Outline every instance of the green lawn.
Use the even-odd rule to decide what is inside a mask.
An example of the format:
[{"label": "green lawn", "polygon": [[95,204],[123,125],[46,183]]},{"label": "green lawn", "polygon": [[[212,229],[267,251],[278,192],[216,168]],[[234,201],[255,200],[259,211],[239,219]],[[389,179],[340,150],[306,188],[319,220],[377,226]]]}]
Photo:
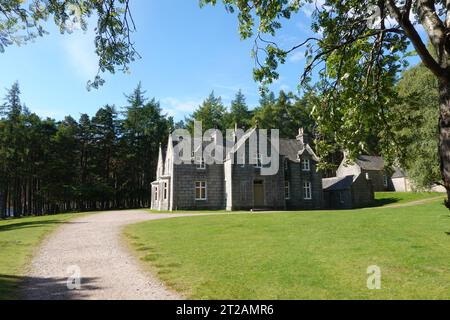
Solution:
[{"label": "green lawn", "polygon": [[411,192],[407,193],[391,192],[379,192],[375,194],[376,206],[391,205],[404,204],[409,202],[418,201],[434,198],[440,197],[445,198],[447,194],[432,192],[419,192],[415,193]]},{"label": "green lawn", "polygon": [[47,235],[57,227],[76,216],[80,216],[80,214],[62,214],[53,216],[37,217],[8,220],[0,220],[0,300],[16,298],[17,289],[23,279],[28,264],[34,251],[44,238]]},{"label": "green lawn", "polygon": [[[230,215],[178,218],[146,222],[126,227],[125,234],[145,265],[157,273],[166,284],[190,298],[207,299],[404,299],[450,299],[450,212],[443,206],[441,201],[402,208],[379,208],[344,211]],[[382,290],[367,290],[367,268],[372,265],[380,266],[382,273]],[[398,202],[406,202],[410,196],[403,194]]]}]

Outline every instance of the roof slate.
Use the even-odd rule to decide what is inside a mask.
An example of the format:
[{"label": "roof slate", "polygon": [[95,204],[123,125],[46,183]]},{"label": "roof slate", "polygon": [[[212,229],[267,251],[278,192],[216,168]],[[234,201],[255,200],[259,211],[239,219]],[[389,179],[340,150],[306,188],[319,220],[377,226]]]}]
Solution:
[{"label": "roof slate", "polygon": [[361,155],[355,161],[357,165],[358,165],[364,170],[379,171],[384,170],[385,164],[385,163],[382,157],[377,156],[373,156]]},{"label": "roof slate", "polygon": [[337,191],[350,189],[355,179],[355,176],[351,175],[349,176],[343,177],[327,178],[322,180],[323,186],[323,190],[326,191]]}]

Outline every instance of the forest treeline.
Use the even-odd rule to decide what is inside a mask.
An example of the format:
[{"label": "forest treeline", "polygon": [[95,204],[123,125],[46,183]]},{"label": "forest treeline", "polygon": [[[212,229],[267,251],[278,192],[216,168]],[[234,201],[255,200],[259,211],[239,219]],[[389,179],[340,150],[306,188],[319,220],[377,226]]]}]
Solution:
[{"label": "forest treeline", "polygon": [[107,105],[99,109],[92,118],[83,113],[78,121],[69,116],[61,121],[40,118],[21,103],[19,86],[16,82],[8,91],[1,109],[0,130],[0,215],[4,217],[13,213],[17,216],[52,214],[64,212],[148,207],[150,200],[150,185],[154,177],[159,143],[167,138],[168,133],[174,126],[172,118],[165,117],[158,102],[154,99],[147,100],[140,86],[127,98],[128,104],[119,111],[116,107]]},{"label": "forest treeline", "polygon": [[67,212],[117,209],[144,208],[150,206],[151,184],[155,177],[159,145],[167,143],[167,135],[175,128],[191,128],[194,119],[204,121],[203,128],[233,128],[236,122],[241,128],[249,128],[257,122],[268,128],[282,128],[282,135],[294,137],[300,125],[313,127],[306,105],[294,95],[281,92],[277,98],[272,92],[262,96],[258,107],[250,111],[243,94],[239,91],[229,107],[225,106],[221,98],[211,93],[192,115],[177,123],[163,112],[160,103],[155,99],[148,99],[140,84],[127,98],[127,105],[120,108],[112,105],[102,106],[92,117],[83,113],[78,120],[68,115],[61,122],[48,118],[44,119],[32,112],[21,101],[19,84],[15,83],[8,89],[0,108],[0,217],[53,214]]},{"label": "forest treeline", "polygon": [[[54,214],[64,212],[138,208],[150,207],[151,183],[155,178],[159,144],[166,145],[169,132],[176,128],[192,129],[194,120],[203,121],[203,129],[214,128],[222,130],[232,128],[237,124],[240,128],[247,129],[258,123],[260,127],[270,129],[279,128],[281,137],[294,138],[301,126],[318,144],[325,139],[336,139],[336,134],[325,136],[317,132],[315,119],[312,115],[314,106],[321,102],[321,98],[309,93],[300,98],[293,94],[280,91],[277,95],[272,92],[262,92],[258,106],[249,107],[243,94],[240,90],[228,106],[213,91],[193,113],[178,123],[164,113],[160,104],[155,98],[148,99],[140,84],[127,98],[127,105],[118,108],[112,105],[102,106],[92,117],[83,113],[78,120],[68,116],[61,121],[40,117],[31,111],[21,102],[19,84],[15,83],[8,89],[0,108],[0,217],[4,218],[14,212],[15,217],[33,215]],[[437,155],[437,127],[434,119],[437,112],[437,85],[431,73],[420,63],[404,73],[397,83],[398,101],[392,105],[392,113],[397,116],[391,118],[392,134],[402,147],[403,167],[417,186],[426,188],[440,179]],[[331,169],[323,170],[324,176],[333,176],[333,169],[342,161],[342,150],[336,149],[326,157],[320,154]],[[380,154],[377,127],[365,137],[366,153],[374,155]]]}]

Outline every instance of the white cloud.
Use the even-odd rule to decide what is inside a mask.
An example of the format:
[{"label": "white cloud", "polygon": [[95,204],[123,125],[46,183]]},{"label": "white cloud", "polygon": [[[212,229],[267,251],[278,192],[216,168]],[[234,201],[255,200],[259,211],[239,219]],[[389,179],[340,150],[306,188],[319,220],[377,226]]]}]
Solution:
[{"label": "white cloud", "polygon": [[189,98],[185,99],[180,99],[173,97],[167,97],[162,99],[161,100],[161,105],[165,113],[176,118],[182,118],[187,115],[193,112],[203,101],[199,99],[193,99]]},{"label": "white cloud", "polygon": [[303,51],[296,51],[289,57],[289,61],[295,63],[300,61],[304,59],[305,55],[305,52]]},{"label": "white cloud", "polygon": [[301,9],[306,16],[311,17],[316,8],[320,8],[319,9],[325,4],[325,0],[316,0],[312,2],[314,3],[306,3]]},{"label": "white cloud", "polygon": [[98,58],[95,53],[94,36],[92,32],[85,33],[79,32],[74,32],[74,34],[66,35],[62,41],[62,46],[72,67],[77,74],[85,80],[93,78],[97,73],[98,69]]}]

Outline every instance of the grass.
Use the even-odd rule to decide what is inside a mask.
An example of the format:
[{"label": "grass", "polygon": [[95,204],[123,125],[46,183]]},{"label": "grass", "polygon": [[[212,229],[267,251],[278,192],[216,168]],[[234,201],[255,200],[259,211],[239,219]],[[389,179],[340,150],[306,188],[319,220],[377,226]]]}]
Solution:
[{"label": "grass", "polygon": [[[374,207],[379,207],[389,205],[398,205],[405,204],[410,202],[419,201],[438,198],[439,197],[445,198],[445,194],[441,193],[433,192],[419,192],[415,193],[411,192],[407,193],[389,192],[378,192],[376,194]],[[225,210],[218,210],[214,211],[208,210],[187,210],[161,211],[149,209],[137,209],[139,210],[148,212],[154,214],[208,214],[212,213],[216,214],[225,213],[230,213]],[[234,214],[239,213],[248,213],[248,211],[244,211],[236,212],[235,210]]]},{"label": "grass", "polygon": [[445,198],[446,194],[434,192],[406,192],[402,193],[398,192],[377,192],[375,198],[376,206],[393,205],[401,204],[405,204],[410,202],[419,201],[436,198],[440,197]]},{"label": "grass", "polygon": [[18,288],[23,280],[27,270],[26,268],[31,259],[33,253],[36,248],[47,235],[58,227],[72,218],[81,216],[81,214],[62,214],[50,216],[24,218],[20,219],[0,220],[0,300],[11,299],[17,298],[17,294]]},{"label": "grass", "polygon": [[[161,211],[149,209],[141,209],[143,210],[153,214],[218,214],[229,213],[229,211],[223,210],[177,210],[169,211],[161,210]],[[238,212],[233,212],[236,213],[240,213]],[[248,211],[245,212],[248,213]]]},{"label": "grass", "polygon": [[[203,216],[152,221],[129,226],[125,229],[125,233],[136,253],[145,265],[157,274],[170,287],[190,298],[201,299],[450,299],[450,214],[440,201],[430,203],[400,208],[378,208],[347,211],[328,211],[288,213]],[[373,265],[380,266],[382,273],[382,290],[367,290],[367,268]],[[398,204],[423,198],[421,195],[398,194]],[[386,196],[378,195],[379,200]]]}]

